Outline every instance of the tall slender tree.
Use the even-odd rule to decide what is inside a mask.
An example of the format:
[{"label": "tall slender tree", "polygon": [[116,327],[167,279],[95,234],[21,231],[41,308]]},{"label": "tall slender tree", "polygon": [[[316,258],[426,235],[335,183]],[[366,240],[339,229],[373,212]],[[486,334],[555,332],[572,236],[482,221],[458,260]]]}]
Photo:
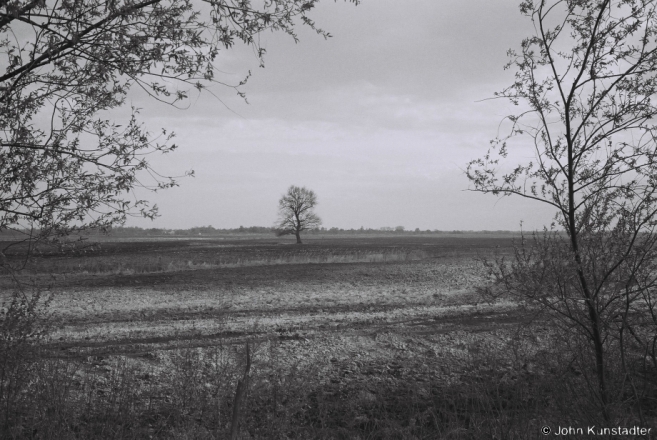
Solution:
[{"label": "tall slender tree", "polygon": [[[655,127],[657,82],[657,1],[635,0],[525,0],[519,8],[534,24],[535,33],[522,41],[520,53],[512,50],[507,68],[515,69],[515,83],[496,95],[520,107],[519,113],[505,118],[510,124],[510,135],[493,140],[487,155],[468,164],[467,173],[474,191],[503,195],[516,195],[550,205],[557,211],[553,231],[547,231],[542,239],[519,249],[513,264],[500,263],[495,267],[501,287],[519,299],[543,307],[561,325],[562,335],[579,337],[583,350],[576,355],[590,353],[595,379],[595,397],[605,421],[610,421],[612,399],[633,388],[640,375],[632,374],[629,354],[650,355],[655,366],[657,278],[655,273],[657,210],[657,131]],[[510,150],[522,147],[533,150],[533,160],[522,163],[511,161]],[[611,378],[609,369],[621,365],[625,373]]]}]

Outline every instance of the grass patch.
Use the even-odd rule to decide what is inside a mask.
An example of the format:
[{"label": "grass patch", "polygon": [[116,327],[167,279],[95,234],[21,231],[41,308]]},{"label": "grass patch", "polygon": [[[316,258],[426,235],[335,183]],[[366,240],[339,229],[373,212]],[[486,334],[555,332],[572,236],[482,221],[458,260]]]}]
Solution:
[{"label": "grass patch", "polygon": [[26,267],[23,273],[29,275],[65,274],[98,275],[127,275],[153,273],[160,273],[217,268],[228,268],[273,265],[305,264],[364,263],[401,262],[425,259],[429,255],[422,250],[397,248],[382,251],[377,250],[312,248],[289,251],[235,252],[208,252],[209,256],[203,253],[191,253],[184,252],[167,255],[149,253],[141,255],[97,255],[90,253],[83,258],[58,257],[36,258]]},{"label": "grass patch", "polygon": [[[312,357],[292,355],[282,344],[271,342],[255,344],[248,391],[241,417],[240,439],[406,439],[429,438],[467,439],[522,439],[543,438],[538,429],[545,424],[556,426],[595,424],[595,411],[583,396],[574,392],[581,384],[581,378],[552,362],[538,364],[555,347],[545,343],[538,346],[531,340],[517,340],[512,344],[492,344],[486,334],[460,341],[459,355],[436,360],[422,371],[398,358],[387,363],[328,358],[319,353]],[[36,359],[26,363],[15,393],[4,396],[0,410],[0,437],[10,439],[36,438],[41,439],[153,439],[229,439],[235,391],[246,362],[243,345],[202,347],[146,353],[140,357],[94,357],[83,360]],[[624,423],[637,423],[630,407],[618,413]],[[441,374],[446,368],[452,370],[450,375]]]}]

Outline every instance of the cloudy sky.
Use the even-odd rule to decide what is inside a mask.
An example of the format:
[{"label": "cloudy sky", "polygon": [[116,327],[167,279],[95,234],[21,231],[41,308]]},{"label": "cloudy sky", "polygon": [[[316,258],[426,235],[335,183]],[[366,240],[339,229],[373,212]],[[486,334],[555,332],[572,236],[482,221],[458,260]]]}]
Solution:
[{"label": "cloudy sky", "polygon": [[550,222],[553,212],[539,203],[470,192],[463,171],[468,161],[483,155],[502,118],[515,111],[507,101],[485,100],[513,81],[513,72],[503,70],[507,49],[518,47],[522,38],[533,31],[531,22],[519,14],[517,0],[365,0],[357,7],[345,2],[324,1],[311,17],[334,36],[327,41],[308,30],[299,29],[300,42],[296,44],[286,35],[266,33],[260,39],[267,52],[264,69],[260,69],[252,51],[242,48],[224,52],[217,65],[227,83],[239,81],[251,68],[253,75],[242,89],[247,95],[248,104],[220,85],[193,99],[189,109],[176,110],[135,95],[132,103],[142,108],[142,118],[154,133],[162,126],[176,132],[179,151],[151,160],[157,171],[177,175],[193,168],[197,177],[181,179],[179,187],[156,194],[143,194],[159,206],[161,216],[153,222],[130,218],[129,226],[179,228],[206,225],[222,228],[245,226],[271,226],[276,221],[277,201],[290,185],[305,186],[317,192],[319,203],[317,210],[326,227],[371,228],[402,225],[409,229],[474,230],[519,229],[521,220],[525,229],[537,229]]}]

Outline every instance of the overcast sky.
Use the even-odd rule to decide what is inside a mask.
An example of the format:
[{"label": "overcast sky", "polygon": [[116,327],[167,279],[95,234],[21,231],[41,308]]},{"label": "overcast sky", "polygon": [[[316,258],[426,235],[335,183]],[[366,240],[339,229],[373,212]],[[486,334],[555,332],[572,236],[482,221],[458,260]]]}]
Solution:
[{"label": "overcast sky", "polygon": [[263,70],[251,51],[240,48],[225,52],[217,64],[226,82],[238,82],[251,68],[253,75],[242,89],[247,95],[248,105],[228,89],[216,86],[211,89],[220,100],[208,93],[192,99],[191,107],[180,111],[134,95],[133,104],[143,108],[142,118],[153,133],[164,127],[175,132],[179,151],[151,160],[158,171],[175,175],[194,168],[197,177],[181,179],[180,187],[156,194],[143,194],[159,206],[161,216],[153,222],[130,218],[128,226],[178,228],[211,225],[217,228],[275,224],[278,200],[290,185],[305,186],[317,193],[319,203],[316,210],[327,228],[378,228],[383,226],[446,230],[519,229],[521,220],[525,229],[537,229],[550,222],[553,212],[539,203],[467,192],[468,182],[462,171],[469,160],[484,155],[490,139],[495,137],[501,118],[515,110],[508,102],[485,100],[512,82],[514,72],[503,70],[508,48],[517,48],[523,38],[533,31],[531,23],[519,13],[517,0],[364,0],[357,8],[349,3],[324,1],[311,17],[334,36],[327,41],[310,31],[299,29],[300,42],[296,44],[286,35],[267,33],[260,36],[267,53]]}]

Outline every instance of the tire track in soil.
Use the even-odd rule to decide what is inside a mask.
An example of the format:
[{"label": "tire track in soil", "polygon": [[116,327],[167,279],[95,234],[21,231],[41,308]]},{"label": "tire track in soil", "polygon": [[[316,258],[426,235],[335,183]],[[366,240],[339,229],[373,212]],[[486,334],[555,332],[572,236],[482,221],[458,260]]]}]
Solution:
[{"label": "tire track in soil", "polygon": [[227,331],[204,335],[193,334],[165,336],[155,336],[140,338],[128,338],[110,341],[51,342],[45,345],[45,356],[49,358],[72,359],[83,359],[89,356],[99,356],[122,355],[134,357],[144,356],[155,350],[171,350],[181,348],[194,348],[210,346],[220,341],[222,345],[244,344],[247,340],[252,342],[281,341],[309,341],[336,333],[346,337],[369,336],[379,333],[390,332],[416,336],[447,333],[460,330],[471,332],[485,332],[523,323],[528,323],[534,319],[528,311],[517,309],[504,309],[451,316],[407,318],[383,322],[368,322],[367,317],[361,321],[342,323],[335,325],[325,322],[313,328],[303,329],[304,335],[292,332],[281,332],[277,334],[273,331]]}]

